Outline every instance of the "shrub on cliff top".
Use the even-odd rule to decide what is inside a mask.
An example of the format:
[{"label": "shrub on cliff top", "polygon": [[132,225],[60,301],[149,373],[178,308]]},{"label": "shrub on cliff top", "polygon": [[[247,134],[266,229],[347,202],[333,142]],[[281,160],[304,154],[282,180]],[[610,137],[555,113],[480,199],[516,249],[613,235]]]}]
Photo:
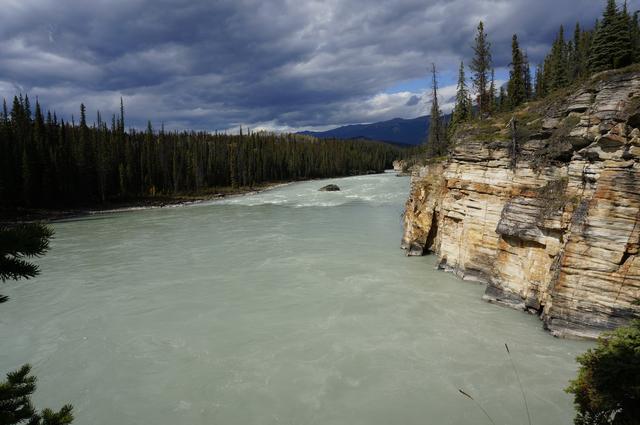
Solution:
[{"label": "shrub on cliff top", "polygon": [[634,320],[630,326],[621,328],[600,338],[596,347],[587,351],[577,359],[581,366],[577,378],[571,382],[566,391],[573,394],[577,413],[574,423],[578,425],[635,425],[640,424],[640,320]]}]

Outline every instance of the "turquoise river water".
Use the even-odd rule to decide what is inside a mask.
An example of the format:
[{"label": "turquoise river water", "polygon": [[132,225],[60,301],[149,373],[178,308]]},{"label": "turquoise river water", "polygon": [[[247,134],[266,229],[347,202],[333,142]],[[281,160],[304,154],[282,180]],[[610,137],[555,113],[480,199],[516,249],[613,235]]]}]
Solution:
[{"label": "turquoise river water", "polygon": [[[409,258],[399,249],[402,207],[410,186],[408,179],[386,174],[292,184],[254,195],[188,206],[118,212],[56,223],[51,252],[38,260],[43,274],[35,280],[4,284],[2,291],[12,299],[0,307],[0,374],[30,362],[39,379],[36,406],[58,408],[68,401],[74,405],[78,424],[240,424],[381,424],[475,425],[489,423],[479,408],[458,393],[459,387],[475,397],[499,425],[527,424],[522,397],[503,344],[508,343],[525,389],[534,425],[572,423],[572,399],[563,390],[576,371],[575,357],[592,344],[556,339],[544,332],[538,318],[481,301],[484,286],[458,280],[453,275],[434,270],[434,257]],[[343,190],[335,193],[318,192],[320,185],[336,182]]]}]

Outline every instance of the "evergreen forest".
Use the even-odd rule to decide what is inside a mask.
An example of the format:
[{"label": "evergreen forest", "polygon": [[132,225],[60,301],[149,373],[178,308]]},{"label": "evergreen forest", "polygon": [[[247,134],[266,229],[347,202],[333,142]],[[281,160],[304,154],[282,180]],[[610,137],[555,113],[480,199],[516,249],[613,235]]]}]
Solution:
[{"label": "evergreen forest", "polygon": [[125,130],[123,104],[119,116],[113,115],[110,123],[103,121],[98,113],[96,122],[88,125],[85,107],[81,105],[79,123],[60,121],[55,113],[44,112],[37,100],[33,109],[28,97],[16,96],[9,111],[5,102],[0,122],[0,199],[6,207],[35,207],[39,208],[85,206],[150,197],[201,193],[219,188],[252,187],[263,183],[343,176],[384,171],[401,153],[401,148],[383,143],[360,140],[320,140],[304,135],[257,132],[236,135],[188,131],[156,131],[148,124],[146,131]]},{"label": "evergreen forest", "polygon": [[467,81],[464,62],[460,63],[455,101],[450,120],[445,119],[438,105],[438,89],[436,68],[432,65],[431,126],[426,148],[426,157],[440,157],[446,153],[454,133],[462,123],[474,120],[483,120],[500,113],[507,113],[532,100],[541,100],[603,71],[627,67],[640,62],[640,11],[630,12],[626,0],[620,8],[615,0],[606,0],[603,15],[588,29],[581,27],[580,23],[576,23],[571,34],[567,35],[564,26],[560,26],[550,50],[533,72],[526,50],[522,49],[517,33],[513,35],[511,45],[511,61],[509,65],[509,78],[506,84],[498,88],[496,83],[489,37],[483,22],[479,23],[472,45],[473,55],[469,65],[471,73],[470,85]]}]

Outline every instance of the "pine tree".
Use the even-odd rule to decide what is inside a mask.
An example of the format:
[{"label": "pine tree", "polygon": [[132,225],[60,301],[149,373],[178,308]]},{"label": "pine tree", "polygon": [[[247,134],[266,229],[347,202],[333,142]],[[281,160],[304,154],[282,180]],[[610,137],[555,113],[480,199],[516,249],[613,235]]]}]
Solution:
[{"label": "pine tree", "polygon": [[121,96],[120,98],[120,119],[119,117],[120,131],[121,135],[124,135],[125,129],[124,110],[123,98]]},{"label": "pine tree", "polygon": [[602,20],[596,29],[591,48],[589,59],[589,67],[592,72],[597,72],[620,67],[628,65],[632,58],[632,48],[629,18],[626,9],[619,13],[615,0],[608,0],[603,16]]},{"label": "pine tree", "polygon": [[[72,409],[71,405],[65,405],[58,413],[48,409],[44,409],[41,414],[37,413],[31,401],[31,396],[36,388],[36,378],[30,375],[30,365],[24,365],[19,370],[7,374],[7,381],[0,381],[0,425],[15,425],[27,423],[31,425],[68,425],[73,421]],[[4,225],[0,226],[0,281],[15,280],[34,277],[40,272],[37,266],[24,260],[27,258],[44,254],[48,249],[50,239],[53,233],[50,228],[37,224],[29,224],[10,227]],[[9,298],[0,295],[0,302],[5,302]]]},{"label": "pine tree", "polygon": [[36,377],[30,375],[31,367],[28,365],[24,365],[18,370],[7,374],[7,380],[0,383],[0,424],[5,425],[14,425],[27,423],[27,425],[69,425],[73,420],[72,407],[66,404],[59,412],[55,412],[50,409],[44,409],[41,414],[37,414],[30,398],[36,388]]},{"label": "pine tree", "polygon": [[460,65],[457,85],[455,105],[453,109],[449,129],[450,134],[453,133],[458,125],[470,119],[472,112],[469,91],[466,82],[464,64],[462,61]]},{"label": "pine tree", "polygon": [[24,113],[26,120],[27,123],[30,123],[31,121],[32,116],[31,112],[30,103],[28,95],[25,95],[24,102]]},{"label": "pine tree", "polygon": [[512,58],[510,74],[510,79],[508,85],[508,92],[510,105],[511,109],[516,107],[523,103],[526,99],[526,89],[524,79],[524,70],[522,52],[521,52],[516,34],[514,34],[512,38]]},{"label": "pine tree", "polygon": [[430,118],[429,133],[427,143],[427,152],[430,157],[438,157],[446,154],[447,146],[446,147],[445,125],[439,105],[438,94],[438,89],[437,72],[435,64],[432,64],[432,84],[431,103]]},{"label": "pine tree", "polygon": [[525,52],[523,55],[523,75],[525,94],[525,100],[529,100],[533,98],[533,87],[531,71],[528,56]]},{"label": "pine tree", "polygon": [[84,128],[85,127],[87,127],[86,118],[86,108],[84,104],[82,103],[81,102],[80,109],[80,126]]},{"label": "pine tree", "polygon": [[508,101],[506,92],[505,91],[504,87],[500,87],[498,99],[497,103],[498,105],[498,111],[503,112],[508,109],[507,106]]},{"label": "pine tree", "polygon": [[633,63],[640,61],[640,26],[639,11],[635,11],[630,22],[631,27],[630,34],[631,39],[632,59]]},{"label": "pine tree", "polygon": [[492,99],[488,90],[488,80],[492,62],[489,42],[486,35],[483,22],[481,21],[478,26],[474,46],[473,45],[474,57],[470,67],[473,73],[472,80],[477,98],[478,113],[481,120],[489,113]]},{"label": "pine tree", "polygon": [[618,17],[618,33],[620,50],[618,57],[614,59],[614,67],[617,68],[624,67],[632,63],[634,54],[632,34],[633,30],[632,23],[632,19],[628,12],[627,1],[625,0],[623,6],[623,8]]},{"label": "pine tree", "polygon": [[581,29],[579,22],[577,22],[574,30],[573,43],[573,49],[571,53],[569,72],[571,81],[573,81],[582,78],[586,75],[587,65],[588,51],[587,38]]},{"label": "pine tree", "polygon": [[549,71],[547,83],[549,90],[555,90],[564,87],[569,83],[568,69],[567,48],[564,37],[564,27],[561,25],[556,39],[552,47],[548,65]]},{"label": "pine tree", "polygon": [[[42,225],[27,224],[14,226],[0,225],[0,280],[3,282],[10,280],[28,279],[36,276],[39,272],[39,268],[35,265],[26,261],[26,259],[43,255],[49,249],[49,241],[53,234],[51,229]],[[7,301],[6,297],[0,296],[0,302]]]}]

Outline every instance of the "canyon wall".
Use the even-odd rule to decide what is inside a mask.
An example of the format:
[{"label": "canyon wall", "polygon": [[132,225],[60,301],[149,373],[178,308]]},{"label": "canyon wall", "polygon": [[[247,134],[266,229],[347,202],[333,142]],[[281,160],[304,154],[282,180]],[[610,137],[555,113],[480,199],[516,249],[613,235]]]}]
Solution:
[{"label": "canyon wall", "polygon": [[448,160],[413,169],[410,197],[406,204],[402,245],[409,255],[432,253],[438,256],[440,267],[463,278],[487,283],[484,299],[538,314],[548,330],[557,336],[594,338],[602,332],[627,323],[632,317],[640,317],[640,261],[638,257],[640,242],[640,72],[611,72],[598,75],[579,88],[540,102],[533,102],[515,112],[466,126],[457,131]]}]

